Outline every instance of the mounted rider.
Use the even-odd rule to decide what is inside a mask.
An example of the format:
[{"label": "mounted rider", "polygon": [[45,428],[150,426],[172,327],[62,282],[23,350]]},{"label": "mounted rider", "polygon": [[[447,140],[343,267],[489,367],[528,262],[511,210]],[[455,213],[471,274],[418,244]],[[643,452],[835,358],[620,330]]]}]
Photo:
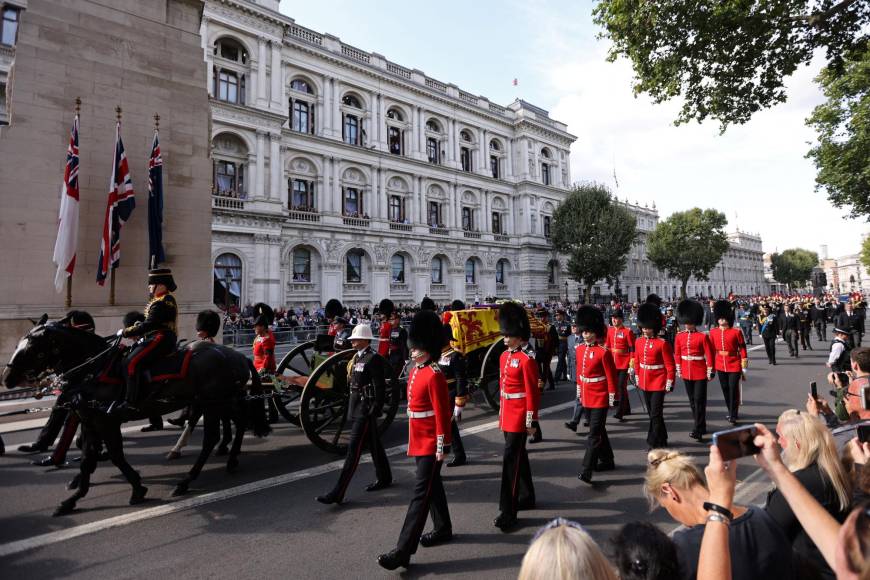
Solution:
[{"label": "mounted rider", "polygon": [[172,293],[177,289],[170,268],[158,268],[149,271],[148,288],[150,299],[144,310],[145,320],[123,329],[122,336],[129,338],[139,338],[124,358],[123,371],[126,383],[125,397],[121,404],[113,406],[113,410],[132,409],[138,400],[143,371],[149,364],[159,357],[168,355],[175,350],[177,341],[177,329],[178,305]]}]

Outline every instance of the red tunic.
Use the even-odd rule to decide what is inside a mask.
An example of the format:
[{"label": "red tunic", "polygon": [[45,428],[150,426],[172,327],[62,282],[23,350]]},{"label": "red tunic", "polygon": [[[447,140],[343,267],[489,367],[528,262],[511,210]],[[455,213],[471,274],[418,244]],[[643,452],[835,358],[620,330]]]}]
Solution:
[{"label": "red tunic", "polygon": [[500,355],[500,393],[501,399],[499,424],[502,431],[519,433],[531,428],[531,421],[537,419],[540,393],[538,386],[538,366],[534,359],[520,348],[514,351],[507,350]]},{"label": "red tunic", "polygon": [[388,356],[390,347],[390,337],[392,329],[392,324],[388,321],[384,321],[381,325],[379,332],[378,354],[386,358]]},{"label": "red tunic", "polygon": [[709,338],[705,333],[685,330],[678,333],[675,338],[674,355],[677,371],[683,379],[692,381],[707,379],[712,371],[713,363],[713,348]]},{"label": "red tunic", "polygon": [[415,365],[409,375],[407,387],[407,411],[409,418],[409,429],[408,456],[425,456],[443,453],[444,446],[451,444],[451,411],[447,384],[443,373],[436,363],[419,366]]},{"label": "red tunic", "polygon": [[631,358],[631,353],[635,346],[635,336],[631,330],[624,326],[617,327],[611,326],[607,329],[606,345],[612,355],[616,370],[624,370],[628,368]]},{"label": "red tunic", "polygon": [[337,326],[334,322],[329,324],[327,332],[327,335],[332,336],[336,336],[337,334]]},{"label": "red tunic", "polygon": [[616,390],[616,371],[613,358],[608,348],[598,344],[590,345],[583,343],[575,347],[576,359],[577,391],[579,400],[584,408],[608,408],[611,393],[615,398]]},{"label": "red tunic", "polygon": [[253,346],[253,360],[255,368],[259,371],[263,370],[274,373],[276,369],[276,365],[274,353],[275,351],[275,339],[272,331],[268,330],[266,336],[257,336],[254,341]]},{"label": "red tunic", "polygon": [[709,335],[714,351],[714,364],[716,371],[725,372],[741,372],[743,367],[743,361],[747,360],[748,356],[744,337],[741,331],[735,328],[728,328],[723,330],[717,327],[709,330]]},{"label": "red tunic", "polygon": [[639,337],[635,344],[635,351],[633,355],[634,367],[637,378],[638,389],[649,391],[662,391],[666,389],[667,380],[673,382],[675,375],[675,365],[672,351],[670,345],[664,340],[660,338],[653,338]]}]

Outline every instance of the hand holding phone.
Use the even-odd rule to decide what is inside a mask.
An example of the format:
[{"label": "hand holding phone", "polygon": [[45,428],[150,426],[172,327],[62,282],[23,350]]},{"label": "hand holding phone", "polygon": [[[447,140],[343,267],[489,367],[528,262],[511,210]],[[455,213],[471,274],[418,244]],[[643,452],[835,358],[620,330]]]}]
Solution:
[{"label": "hand holding phone", "polygon": [[810,383],[811,395],[814,400],[818,400],[818,396],[817,385],[816,381],[813,381]]},{"label": "hand holding phone", "polygon": [[758,429],[753,425],[740,427],[714,433],[713,436],[713,444],[718,447],[723,461],[727,461],[759,453],[760,449],[754,444],[754,440],[758,433]]}]

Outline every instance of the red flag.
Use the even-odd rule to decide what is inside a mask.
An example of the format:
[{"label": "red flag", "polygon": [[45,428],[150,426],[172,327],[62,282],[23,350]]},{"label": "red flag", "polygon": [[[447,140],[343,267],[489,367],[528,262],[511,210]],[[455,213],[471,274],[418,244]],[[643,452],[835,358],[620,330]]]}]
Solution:
[{"label": "red flag", "polygon": [[61,192],[58,226],[58,233],[53,255],[53,261],[57,266],[55,281],[56,288],[58,292],[62,290],[66,279],[72,275],[75,267],[79,218],[79,188],[78,184],[79,152],[78,148],[79,134],[79,115],[76,113],[71,131]]}]

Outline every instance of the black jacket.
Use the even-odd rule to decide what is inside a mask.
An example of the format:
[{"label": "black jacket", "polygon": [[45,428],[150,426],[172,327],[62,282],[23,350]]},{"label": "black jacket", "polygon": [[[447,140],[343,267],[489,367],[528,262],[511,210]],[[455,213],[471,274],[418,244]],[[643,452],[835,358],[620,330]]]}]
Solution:
[{"label": "black jacket", "polygon": [[372,415],[376,417],[380,415],[385,401],[386,393],[386,379],[392,376],[388,362],[368,346],[362,353],[355,353],[348,364],[348,385],[350,390],[349,415],[352,419],[359,419]]},{"label": "black jacket", "polygon": [[155,298],[150,301],[146,307],[145,312],[145,320],[123,330],[126,337],[142,336],[157,331],[167,331],[175,334],[178,311],[177,302],[172,294],[167,293],[160,297]]},{"label": "black jacket", "polygon": [[791,315],[782,314],[779,318],[780,327],[783,332],[790,330],[795,331],[799,330],[800,321],[798,317],[792,313]]},{"label": "black jacket", "polygon": [[444,374],[449,390],[451,397],[462,397],[468,395],[467,382],[466,365],[464,355],[452,349],[442,352],[438,365]]}]

